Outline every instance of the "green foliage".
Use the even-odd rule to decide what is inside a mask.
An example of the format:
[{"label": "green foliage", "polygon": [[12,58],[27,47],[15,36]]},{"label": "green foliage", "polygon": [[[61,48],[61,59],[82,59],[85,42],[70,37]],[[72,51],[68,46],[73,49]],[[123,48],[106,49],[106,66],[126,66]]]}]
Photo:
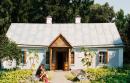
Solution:
[{"label": "green foliage", "polygon": [[122,9],[116,13],[116,17],[114,18],[116,18],[115,22],[118,27],[118,30],[123,33],[125,33],[126,29],[125,25],[126,27],[126,19],[124,13],[124,11]]},{"label": "green foliage", "polygon": [[[114,21],[116,24],[120,32],[121,36],[127,47],[125,49],[125,57],[127,57],[129,58],[129,51],[130,47],[127,46],[130,46],[130,24],[130,14],[126,15],[125,16],[123,10],[121,10],[115,14],[113,7],[109,6],[108,2],[103,5],[98,4],[94,4],[94,0],[1,0],[0,3],[0,35],[5,35],[11,23],[44,23],[46,22],[46,18],[49,14],[50,15],[53,17],[53,23],[74,23],[75,16],[80,15],[83,23],[101,23],[108,22],[106,23],[113,22],[113,19],[115,19]],[[126,59],[128,58],[125,58],[125,62],[129,62],[130,61]]]},{"label": "green foliage", "polygon": [[97,68],[87,68],[82,71],[85,71],[86,75],[88,79],[89,80],[79,81],[78,81],[74,82],[75,77],[76,79],[76,75],[70,72],[66,73],[65,77],[69,80],[73,81],[74,83],[86,83],[84,82],[88,83],[86,82],[91,83],[129,83],[130,81],[130,74],[129,65],[126,65],[122,68],[111,68],[107,67]]},{"label": "green foliage", "polygon": [[88,75],[88,77],[91,81],[93,83],[99,83],[97,82],[104,83],[129,83],[130,81],[130,70],[123,69],[119,68],[99,68],[91,69],[93,68],[89,68],[85,70],[87,75]]},{"label": "green foliage", "polygon": [[72,83],[92,83],[88,80],[80,80],[82,81],[74,82]]},{"label": "green foliage", "polygon": [[126,15],[125,15],[123,10],[121,10],[117,12],[115,18],[115,22],[118,29],[120,33],[122,39],[124,43],[125,46],[124,50],[125,48],[124,55],[124,63],[130,63],[130,59],[129,61],[130,55],[129,57],[130,53],[129,50],[130,52],[130,32],[129,34],[130,30],[130,14]]},{"label": "green foliage", "polygon": [[1,71],[0,74],[0,83],[19,83],[21,79],[22,80],[25,80],[32,75],[32,71],[30,70],[17,70],[13,71],[15,70],[12,70],[8,71]]},{"label": "green foliage", "polygon": [[95,4],[90,6],[89,11],[89,22],[92,23],[107,23],[112,22],[114,17],[115,17],[115,13],[112,6],[111,8],[108,3],[103,4],[105,5]]},{"label": "green foliage", "polygon": [[84,56],[86,57],[82,58],[81,62],[85,65],[83,66],[87,66],[87,67],[91,66],[93,56],[97,55],[96,54],[95,51],[91,50],[93,49],[86,48],[82,47],[84,48],[80,48],[82,49],[80,50],[84,52]]},{"label": "green foliage", "polygon": [[52,79],[54,76],[54,71],[47,71],[48,79],[51,80],[52,80]]},{"label": "green foliage", "polygon": [[8,40],[9,39],[3,36],[0,36],[0,59],[5,58],[5,57],[11,59],[16,59],[17,63],[19,63],[21,59],[21,51],[20,50],[15,43]]},{"label": "green foliage", "polygon": [[73,72],[67,72],[65,75],[65,76],[67,80],[71,80],[71,81],[75,79],[77,77],[71,73]]}]

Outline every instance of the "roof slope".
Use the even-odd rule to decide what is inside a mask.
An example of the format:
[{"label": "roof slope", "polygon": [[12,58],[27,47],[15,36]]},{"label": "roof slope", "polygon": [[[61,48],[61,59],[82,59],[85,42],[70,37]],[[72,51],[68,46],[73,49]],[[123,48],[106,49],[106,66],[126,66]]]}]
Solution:
[{"label": "roof slope", "polygon": [[71,45],[72,46],[104,46],[104,45],[108,46],[123,45],[123,44],[117,29],[114,23],[90,23],[72,24],[42,24],[24,23],[12,23],[6,35],[7,35],[8,39],[9,38],[13,41],[20,45],[34,45],[49,46],[54,39],[60,34],[62,34]]}]

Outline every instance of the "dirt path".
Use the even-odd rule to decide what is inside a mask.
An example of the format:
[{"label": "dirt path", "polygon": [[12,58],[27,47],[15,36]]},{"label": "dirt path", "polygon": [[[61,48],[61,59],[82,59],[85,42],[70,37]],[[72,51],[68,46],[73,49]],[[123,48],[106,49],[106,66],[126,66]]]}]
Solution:
[{"label": "dirt path", "polygon": [[54,76],[51,82],[52,83],[73,83],[65,78],[65,73],[67,72],[63,71],[55,71],[54,74]]}]

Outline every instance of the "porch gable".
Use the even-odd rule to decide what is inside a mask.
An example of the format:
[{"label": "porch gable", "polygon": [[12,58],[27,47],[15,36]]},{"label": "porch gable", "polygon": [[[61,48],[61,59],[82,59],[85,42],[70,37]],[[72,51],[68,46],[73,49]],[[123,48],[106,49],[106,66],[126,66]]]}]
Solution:
[{"label": "porch gable", "polygon": [[72,47],[69,43],[62,35],[61,33],[60,35],[55,38],[52,42],[49,47]]}]

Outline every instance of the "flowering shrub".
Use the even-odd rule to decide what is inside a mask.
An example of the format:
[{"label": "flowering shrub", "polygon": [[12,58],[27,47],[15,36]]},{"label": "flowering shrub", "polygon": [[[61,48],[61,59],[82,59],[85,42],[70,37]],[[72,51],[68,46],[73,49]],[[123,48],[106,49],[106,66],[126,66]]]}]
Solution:
[{"label": "flowering shrub", "polygon": [[117,68],[118,69],[114,68],[98,68],[92,69],[94,68],[89,68],[85,70],[86,73],[89,80],[90,80],[94,83],[96,82],[107,83],[129,83],[130,81],[130,70],[128,70]]},{"label": "flowering shrub", "polygon": [[73,79],[77,77],[70,72],[67,72],[65,75],[65,76],[67,80],[72,80],[70,81],[75,80]]},{"label": "flowering shrub", "polygon": [[89,80],[78,81],[74,82],[74,80],[72,79],[76,78],[76,76],[69,72],[70,73],[67,73],[65,77],[69,80],[73,81],[74,83],[130,83],[130,72],[129,68],[126,67],[122,68],[112,68],[104,67],[102,68],[88,68],[84,69],[86,75],[88,79]]},{"label": "flowering shrub", "polygon": [[19,83],[21,79],[22,80],[25,80],[32,75],[32,71],[30,70],[13,70],[15,71],[11,70],[9,71],[1,71],[0,74],[0,83]]}]

